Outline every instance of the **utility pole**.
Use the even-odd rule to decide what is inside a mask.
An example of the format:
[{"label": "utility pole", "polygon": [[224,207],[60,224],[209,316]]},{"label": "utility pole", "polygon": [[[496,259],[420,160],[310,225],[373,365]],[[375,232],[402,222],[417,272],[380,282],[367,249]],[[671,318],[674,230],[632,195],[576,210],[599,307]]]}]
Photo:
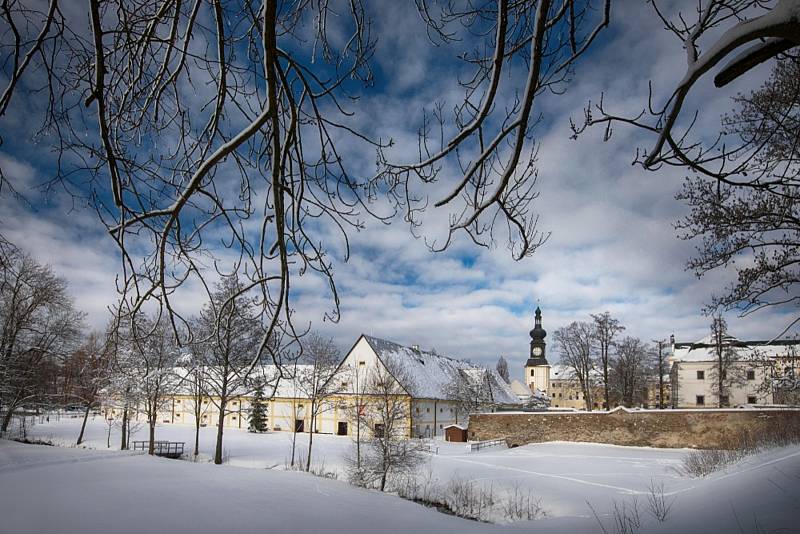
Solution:
[{"label": "utility pole", "polygon": [[664,409],[664,382],[663,377],[664,371],[663,346],[666,340],[660,339],[658,340],[651,340],[658,345],[657,367],[659,388],[658,409]]}]

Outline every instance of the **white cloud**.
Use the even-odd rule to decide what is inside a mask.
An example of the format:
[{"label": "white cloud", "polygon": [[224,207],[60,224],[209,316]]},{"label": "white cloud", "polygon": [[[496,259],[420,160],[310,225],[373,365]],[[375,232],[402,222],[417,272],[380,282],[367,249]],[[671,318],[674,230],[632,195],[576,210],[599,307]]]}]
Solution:
[{"label": "white cloud", "polygon": [[[644,339],[665,338],[674,332],[679,340],[694,340],[706,334],[708,319],[699,314],[703,305],[731,279],[732,272],[713,273],[699,280],[683,268],[694,247],[677,239],[672,225],[686,209],[673,198],[683,179],[681,171],[645,172],[631,164],[636,149],[653,142],[636,131],[617,127],[610,142],[603,143],[601,130],[587,132],[577,140],[570,140],[569,117],[580,119],[585,104],[605,92],[606,103],[623,112],[635,111],[646,105],[647,79],[655,79],[657,87],[668,87],[682,75],[684,57],[679,44],[646,14],[647,5],[616,11],[610,40],[580,63],[574,81],[565,96],[548,96],[539,102],[548,126],[539,133],[539,198],[535,204],[543,231],[553,231],[550,240],[534,256],[515,263],[502,245],[492,250],[473,247],[461,236],[447,253],[434,254],[398,219],[390,227],[368,219],[368,231],[351,233],[352,258],[342,264],[343,246],[332,228],[323,228],[316,234],[326,242],[333,259],[343,318],[336,326],[321,319],[334,306],[323,280],[310,275],[294,282],[297,322],[309,322],[333,337],[346,350],[361,332],[491,364],[502,354],[518,374],[526,357],[534,307],[540,302],[547,331],[608,309],[628,327],[627,333]],[[91,211],[70,211],[71,204],[62,200],[32,212],[7,200],[3,200],[2,232],[67,278],[78,302],[98,328],[105,322],[105,308],[116,299],[114,281],[119,265],[118,253]],[[458,98],[453,79],[439,78],[426,41],[408,37],[408,27],[419,23],[396,11],[392,16],[392,24],[381,29],[387,39],[378,49],[380,67],[393,77],[384,93],[364,99],[365,111],[353,119],[370,125],[370,130],[388,132],[398,143],[396,154],[416,156],[416,129],[422,108],[437,98]],[[722,92],[707,83],[700,84],[687,105],[702,107],[701,126],[712,132],[719,126],[719,116],[731,107],[729,96],[758,84],[763,70]],[[741,337],[770,337],[788,323],[785,316],[769,311],[744,320],[728,320],[733,333]],[[3,154],[0,164],[26,184],[35,183],[32,161],[22,162],[19,155]],[[374,153],[343,145],[341,153],[358,160],[355,167],[367,171],[374,166]],[[425,218],[425,236],[441,235],[447,213],[441,210]],[[200,309],[200,293],[181,302],[182,310]],[[433,196],[447,185],[438,184],[424,192]]]}]

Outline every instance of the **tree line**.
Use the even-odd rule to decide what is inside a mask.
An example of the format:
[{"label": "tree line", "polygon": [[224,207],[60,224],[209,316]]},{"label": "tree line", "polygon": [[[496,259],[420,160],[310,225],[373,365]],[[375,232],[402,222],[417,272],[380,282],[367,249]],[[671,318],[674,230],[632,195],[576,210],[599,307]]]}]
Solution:
[{"label": "tree line", "polygon": [[602,405],[607,410],[614,406],[632,407],[645,405],[648,400],[648,384],[658,384],[658,407],[663,409],[666,387],[664,375],[668,373],[664,341],[646,342],[635,336],[621,336],[627,328],[607,311],[599,314],[591,314],[590,320],[576,321],[556,330],[554,334],[555,344],[562,364],[568,367],[573,374],[573,380],[580,390],[587,410],[592,410],[597,400],[598,387],[602,392]]}]

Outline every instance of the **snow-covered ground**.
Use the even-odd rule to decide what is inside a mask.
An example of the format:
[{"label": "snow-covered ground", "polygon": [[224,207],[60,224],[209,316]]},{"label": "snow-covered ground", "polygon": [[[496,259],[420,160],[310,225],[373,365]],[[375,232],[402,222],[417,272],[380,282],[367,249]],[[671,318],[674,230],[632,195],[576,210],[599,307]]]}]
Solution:
[{"label": "snow-covered ground", "polygon": [[[88,424],[86,445],[97,451],[0,443],[0,533],[35,532],[204,532],[230,531],[315,532],[324,528],[332,532],[410,531],[431,532],[450,530],[485,531],[527,528],[525,523],[499,526],[460,520],[398,498],[299,473],[282,472],[291,451],[291,433],[254,434],[225,429],[226,467],[169,460],[106,450],[106,427],[100,418]],[[600,531],[600,527],[589,505],[596,511],[609,533],[615,532],[613,508],[638,504],[641,520],[640,532],[769,532],[779,528],[797,529],[800,524],[800,446],[776,449],[749,458],[705,479],[694,479],[680,474],[677,470],[686,451],[574,443],[545,443],[510,449],[492,448],[470,454],[463,444],[436,442],[418,474],[444,484],[456,478],[492,490],[498,495],[517,489],[539,497],[547,518],[535,521],[536,532]],[[317,435],[314,446],[314,463],[330,471],[342,472],[343,460],[354,446],[348,437]],[[79,418],[34,425],[28,436],[73,446],[79,427]],[[666,523],[658,523],[647,510],[650,483],[663,485],[666,498],[673,503]],[[156,439],[193,442],[193,428],[167,424],[157,428]],[[206,427],[201,433],[201,451],[206,459],[213,452],[214,430]],[[298,435],[298,454],[304,453],[306,435]],[[118,444],[118,435],[112,431],[112,449]],[[146,439],[143,428],[133,439]]]}]

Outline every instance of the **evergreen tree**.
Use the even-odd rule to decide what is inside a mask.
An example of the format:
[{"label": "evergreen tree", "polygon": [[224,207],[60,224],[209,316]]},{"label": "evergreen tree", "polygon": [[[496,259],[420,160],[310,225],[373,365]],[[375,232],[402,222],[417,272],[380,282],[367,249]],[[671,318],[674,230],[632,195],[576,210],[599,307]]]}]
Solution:
[{"label": "evergreen tree", "polygon": [[259,386],[256,390],[252,403],[251,410],[249,417],[249,431],[259,433],[267,431],[267,421],[264,403],[264,399],[263,386]]}]

